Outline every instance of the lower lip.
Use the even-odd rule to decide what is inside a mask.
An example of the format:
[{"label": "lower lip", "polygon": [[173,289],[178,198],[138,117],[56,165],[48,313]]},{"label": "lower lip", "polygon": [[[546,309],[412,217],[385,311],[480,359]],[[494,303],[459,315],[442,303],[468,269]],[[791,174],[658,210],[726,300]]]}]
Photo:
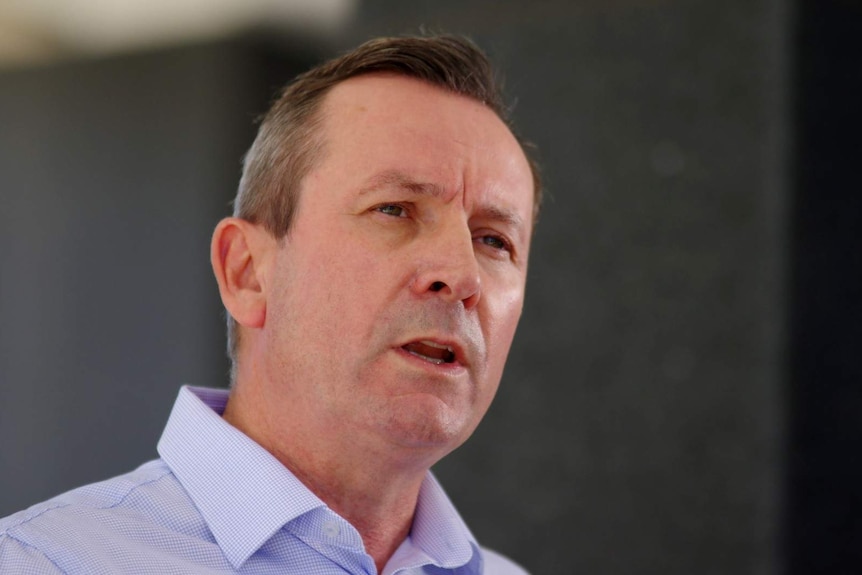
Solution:
[{"label": "lower lip", "polygon": [[393,348],[396,353],[411,364],[422,367],[433,372],[454,375],[462,373],[466,370],[465,366],[457,361],[449,363],[434,363],[409,352],[402,348]]}]

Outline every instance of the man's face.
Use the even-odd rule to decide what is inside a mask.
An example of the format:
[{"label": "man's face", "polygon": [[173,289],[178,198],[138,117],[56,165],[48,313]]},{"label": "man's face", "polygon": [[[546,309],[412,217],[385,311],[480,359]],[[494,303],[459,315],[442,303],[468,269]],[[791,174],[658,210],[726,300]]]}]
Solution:
[{"label": "man's face", "polygon": [[533,187],[530,169],[520,146],[501,120],[484,105],[413,79],[389,75],[364,75],[341,83],[329,93],[323,105],[324,155],[303,182],[298,210],[290,232],[277,246],[267,278],[266,318],[262,334],[265,377],[278,403],[311,433],[332,433],[347,441],[431,448],[439,457],[458,446],[472,433],[494,397],[522,308],[532,223]]}]

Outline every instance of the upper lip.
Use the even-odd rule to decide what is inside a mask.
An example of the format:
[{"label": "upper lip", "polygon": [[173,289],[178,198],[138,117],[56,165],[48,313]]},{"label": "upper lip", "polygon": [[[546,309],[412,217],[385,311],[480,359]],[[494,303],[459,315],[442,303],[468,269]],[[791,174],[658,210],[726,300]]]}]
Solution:
[{"label": "upper lip", "polygon": [[445,346],[456,356],[454,361],[462,365],[469,365],[472,359],[467,351],[468,347],[457,338],[423,335],[406,339],[399,343],[397,347],[403,347],[411,343],[418,342],[430,343],[436,346]]}]

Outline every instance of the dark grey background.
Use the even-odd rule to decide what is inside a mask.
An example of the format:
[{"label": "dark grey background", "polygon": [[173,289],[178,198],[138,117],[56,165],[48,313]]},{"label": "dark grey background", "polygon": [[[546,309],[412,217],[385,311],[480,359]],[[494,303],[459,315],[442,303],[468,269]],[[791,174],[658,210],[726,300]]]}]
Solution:
[{"label": "dark grey background", "polygon": [[[850,23],[860,12],[851,2],[796,3],[767,0],[725,3],[673,0],[604,2],[362,1],[357,22],[335,45],[300,43],[264,33],[212,44],[0,73],[0,516],[70,487],[126,471],[151,456],[179,384],[224,385],[223,321],[208,262],[209,234],[235,191],[241,155],[253,138],[253,120],[279,85],[312,62],[373,35],[428,29],[468,33],[489,51],[504,73],[521,133],[540,147],[548,195],[533,249],[526,309],[498,398],[474,438],[435,469],[481,542],[505,552],[536,573],[813,573],[827,556],[835,573],[858,562],[859,502],[846,497],[861,474],[838,463],[858,457],[848,441],[840,454],[823,450],[833,440],[821,430],[829,421],[843,438],[862,410],[858,389],[858,327],[844,332],[842,352],[822,366],[809,340],[830,342],[837,324],[804,323],[810,301],[824,302],[821,277],[844,287],[830,298],[839,325],[859,326],[859,274],[852,274],[859,219],[858,178],[849,168],[859,152],[858,130],[848,130],[837,148],[829,131],[811,132],[854,108],[852,97],[836,102],[825,90],[846,91],[860,45],[854,39],[817,52],[825,38],[860,38]],[[828,205],[819,227],[807,227],[805,216],[816,205]],[[836,409],[829,382],[841,382],[841,412]],[[831,397],[813,417],[806,407],[816,398]],[[843,492],[828,496],[833,478],[844,475]],[[837,251],[845,257],[830,259],[799,256]],[[844,514],[816,515],[824,506]]]}]

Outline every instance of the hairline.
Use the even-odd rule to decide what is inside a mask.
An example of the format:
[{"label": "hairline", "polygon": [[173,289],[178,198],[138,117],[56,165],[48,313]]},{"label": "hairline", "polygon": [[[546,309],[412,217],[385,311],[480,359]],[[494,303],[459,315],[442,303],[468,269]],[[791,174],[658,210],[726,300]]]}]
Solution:
[{"label": "hairline", "polygon": [[526,150],[531,144],[522,140],[514,131],[508,120],[497,110],[486,102],[466,92],[459,92],[446,85],[399,70],[367,70],[354,73],[343,78],[320,91],[310,103],[303,127],[316,128],[307,132],[307,141],[302,143],[311,151],[297,178],[294,210],[288,224],[281,233],[271,230],[276,239],[281,240],[289,234],[303,195],[302,191],[306,179],[325,157],[328,144],[326,119],[331,116],[327,111],[326,104],[333,90],[353,79],[365,77],[397,77],[411,79],[449,94],[466,98],[481,105],[492,113],[512,135],[527,163],[532,177],[532,230],[538,221],[539,196],[537,167]]}]

